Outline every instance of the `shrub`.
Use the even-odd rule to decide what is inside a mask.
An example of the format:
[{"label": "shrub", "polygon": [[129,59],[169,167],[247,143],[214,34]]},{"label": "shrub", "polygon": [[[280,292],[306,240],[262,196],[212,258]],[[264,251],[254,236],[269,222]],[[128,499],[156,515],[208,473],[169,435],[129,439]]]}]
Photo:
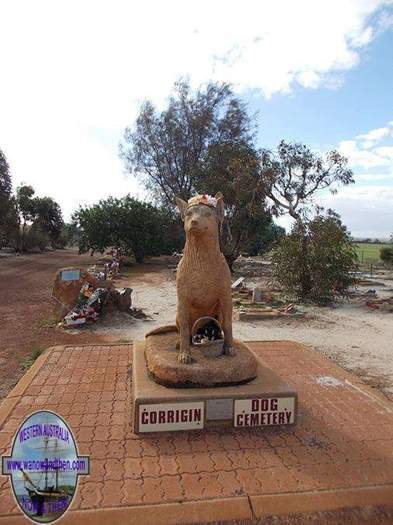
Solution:
[{"label": "shrub", "polygon": [[339,297],[347,296],[348,288],[354,284],[352,270],[356,268],[357,258],[355,249],[346,227],[342,224],[338,215],[329,210],[325,216],[320,212],[315,218],[307,222],[298,221],[289,235],[283,238],[272,254],[273,272],[273,281],[280,286],[288,298],[314,302],[318,304],[326,304]]},{"label": "shrub", "polygon": [[389,264],[387,265],[393,264],[393,246],[391,247],[384,247],[380,249],[380,258],[384,263]]},{"label": "shrub", "polygon": [[100,251],[102,253],[109,247],[117,248],[123,255],[133,256],[138,263],[143,261],[144,257],[171,253],[179,247],[179,240],[176,232],[177,222],[168,211],[155,207],[151,204],[140,201],[129,196],[118,199],[111,197],[92,206],[81,208],[74,213],[73,217],[74,225],[79,231],[79,237],[78,241],[80,253]]},{"label": "shrub", "polygon": [[31,227],[25,232],[24,239],[24,251],[31,251],[37,249],[44,251],[48,247],[50,243],[50,239],[48,235],[44,232],[42,230]]}]

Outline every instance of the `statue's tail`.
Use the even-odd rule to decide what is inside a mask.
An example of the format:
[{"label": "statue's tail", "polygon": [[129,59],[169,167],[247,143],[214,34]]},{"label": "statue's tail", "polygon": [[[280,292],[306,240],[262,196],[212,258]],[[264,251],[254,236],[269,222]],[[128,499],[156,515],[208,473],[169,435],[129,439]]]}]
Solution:
[{"label": "statue's tail", "polygon": [[165,326],[159,327],[149,332],[145,335],[145,338],[152,335],[160,334],[172,332],[178,332],[178,329],[176,325],[167,325]]}]

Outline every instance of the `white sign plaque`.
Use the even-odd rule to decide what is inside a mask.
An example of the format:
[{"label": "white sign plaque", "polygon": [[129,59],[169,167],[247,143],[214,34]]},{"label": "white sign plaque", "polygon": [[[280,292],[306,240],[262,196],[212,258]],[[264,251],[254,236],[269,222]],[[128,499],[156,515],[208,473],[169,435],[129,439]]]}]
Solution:
[{"label": "white sign plaque", "polygon": [[63,270],[61,273],[61,277],[62,281],[69,281],[80,280],[80,271],[79,269],[77,270]]},{"label": "white sign plaque", "polygon": [[204,401],[199,402],[185,402],[157,404],[143,404],[139,405],[139,432],[148,432],[171,431],[181,430],[204,429]]},{"label": "white sign plaque", "polygon": [[235,401],[234,408],[234,427],[241,427],[280,425],[292,424],[295,420],[295,397],[280,397],[276,398],[272,397],[270,398],[240,399]]}]

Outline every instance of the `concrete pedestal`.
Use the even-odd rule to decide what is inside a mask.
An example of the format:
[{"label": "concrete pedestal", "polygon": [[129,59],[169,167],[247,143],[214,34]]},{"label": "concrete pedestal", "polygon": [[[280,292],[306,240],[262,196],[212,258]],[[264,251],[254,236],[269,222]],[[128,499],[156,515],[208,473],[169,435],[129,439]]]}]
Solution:
[{"label": "concrete pedestal", "polygon": [[251,350],[241,341],[234,339],[231,355],[222,355],[222,347],[214,351],[210,345],[206,348],[191,345],[190,350],[192,362],[188,364],[179,363],[178,358],[179,351],[177,343],[179,342],[179,334],[176,330],[171,332],[147,334],[145,341],[145,359],[149,375],[156,382],[166,387],[187,389],[192,388],[210,388],[243,384],[253,380],[257,375],[257,361]]},{"label": "concrete pedestal", "polygon": [[133,378],[134,432],[138,433],[189,430],[198,430],[214,427],[250,427],[294,424],[296,420],[297,402],[297,393],[292,389],[275,373],[258,360],[257,377],[248,384],[210,388],[169,388],[156,383],[148,374],[145,358],[145,341],[139,341],[133,345]]}]

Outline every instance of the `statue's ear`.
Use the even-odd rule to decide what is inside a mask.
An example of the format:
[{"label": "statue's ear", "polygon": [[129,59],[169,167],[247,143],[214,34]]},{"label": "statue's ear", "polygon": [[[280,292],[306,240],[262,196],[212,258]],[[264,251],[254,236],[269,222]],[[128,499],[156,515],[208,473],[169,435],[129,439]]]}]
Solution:
[{"label": "statue's ear", "polygon": [[176,203],[181,215],[181,218],[184,220],[185,211],[187,204],[184,200],[178,197],[176,197]]},{"label": "statue's ear", "polygon": [[220,223],[223,221],[225,212],[224,211],[224,201],[223,196],[221,192],[218,192],[215,197],[217,200],[216,208],[218,217]]}]

